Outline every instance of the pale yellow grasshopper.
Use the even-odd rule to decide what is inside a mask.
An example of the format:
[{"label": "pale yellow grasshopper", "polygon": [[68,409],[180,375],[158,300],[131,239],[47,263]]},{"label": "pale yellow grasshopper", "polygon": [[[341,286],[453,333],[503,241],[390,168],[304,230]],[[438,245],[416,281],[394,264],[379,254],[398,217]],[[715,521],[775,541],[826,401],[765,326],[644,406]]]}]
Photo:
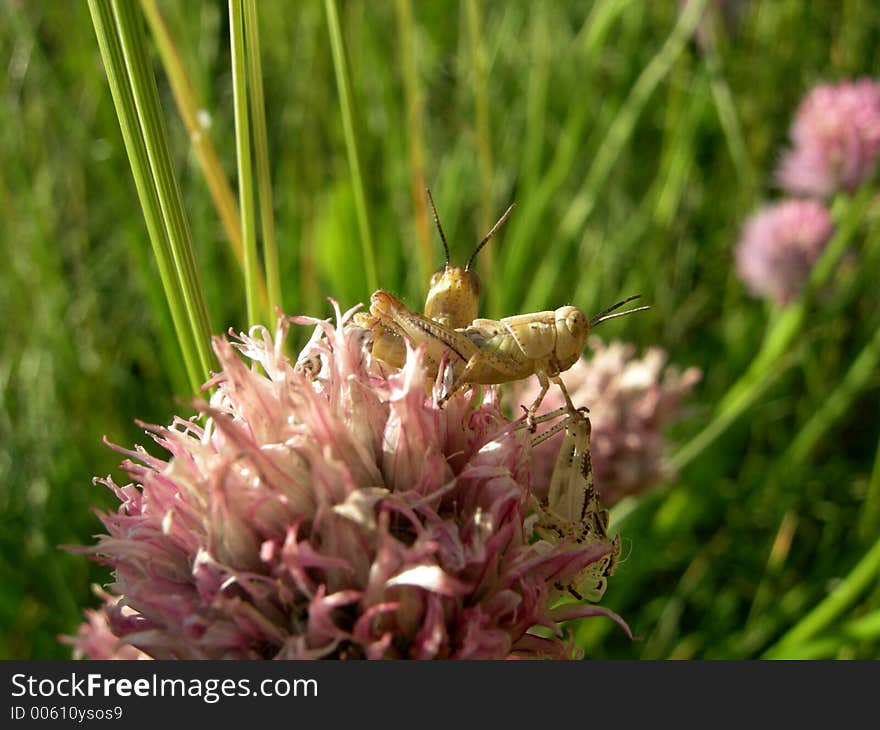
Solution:
[{"label": "pale yellow grasshopper", "polygon": [[[443,402],[467,385],[504,383],[537,375],[542,391],[528,409],[526,423],[532,431],[537,422],[563,416],[562,420],[533,443],[538,443],[565,428],[546,500],[535,501],[535,532],[553,545],[566,540],[607,548],[600,559],[590,564],[569,582],[556,588],[577,598],[598,601],[604,592],[607,576],[613,572],[620,551],[619,538],[607,539],[608,513],[600,505],[594,484],[590,456],[590,423],[584,412],[573,404],[559,375],[577,361],[591,329],[605,320],[647,309],[643,307],[611,314],[636,296],[625,299],[588,320],[581,310],[569,305],[554,310],[493,320],[476,318],[480,283],[470,267],[476,255],[509,216],[512,205],[479,244],[464,267],[451,266],[448,246],[429,191],[428,196],[446,254],[446,264],[432,277],[423,315],[411,311],[387,291],[379,290],[372,295],[369,314],[363,314],[357,322],[373,332],[372,356],[393,366],[402,367],[406,354],[404,338],[414,345],[424,344],[423,360],[430,377],[436,378],[444,361],[450,376]],[[536,411],[553,381],[560,387],[566,403],[565,407],[537,418]]]},{"label": "pale yellow grasshopper", "polygon": [[425,344],[424,356],[429,375],[436,377],[439,364],[444,356],[451,371],[448,388],[442,397],[442,403],[468,384],[498,384],[536,376],[541,386],[539,394],[527,410],[528,424],[534,430],[535,415],[552,381],[560,387],[569,413],[577,412],[559,375],[578,361],[590,330],[603,321],[647,309],[641,307],[614,314],[610,313],[639,296],[628,297],[589,319],[576,307],[569,305],[554,310],[508,317],[500,320],[476,319],[468,326],[454,329],[410,310],[388,292],[379,289],[371,296],[370,313],[381,328],[394,331],[406,338],[414,345]]},{"label": "pale yellow grasshopper", "polygon": [[590,444],[591,424],[583,409],[571,412],[564,407],[538,417],[536,421],[547,421],[562,415],[564,419],[532,441],[533,447],[564,428],[565,434],[557,456],[546,497],[540,500],[533,497],[536,519],[534,530],[539,537],[554,545],[567,540],[582,545],[596,545],[606,550],[601,556],[565,583],[559,583],[554,586],[560,594],[567,594],[579,600],[599,601],[606,590],[607,577],[614,573],[620,552],[620,536],[609,539],[607,533],[609,513],[601,506],[593,478]]}]

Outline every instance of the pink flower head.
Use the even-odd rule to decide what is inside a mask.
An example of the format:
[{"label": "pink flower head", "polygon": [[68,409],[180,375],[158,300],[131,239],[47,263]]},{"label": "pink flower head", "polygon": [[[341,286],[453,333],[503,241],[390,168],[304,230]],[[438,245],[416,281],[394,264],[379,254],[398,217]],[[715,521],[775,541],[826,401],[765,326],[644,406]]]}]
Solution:
[{"label": "pink flower head", "polygon": [[[596,487],[605,505],[612,506],[626,496],[647,492],[670,476],[665,464],[666,446],[663,430],[683,417],[681,405],[701,376],[700,370],[692,367],[682,372],[672,366],[665,367],[667,356],[660,348],[650,348],[641,359],[636,357],[633,345],[616,342],[605,345],[600,338],[593,336],[588,341],[592,358],[581,357],[562,377],[575,405],[588,407],[592,428],[591,444],[593,473]],[[561,433],[535,447],[532,465],[535,490],[548,483],[559,448]],[[505,399],[513,409],[528,403],[537,395],[537,387],[530,383],[523,386],[516,385]],[[540,413],[547,412],[564,405],[558,388],[551,388],[541,405]]]},{"label": "pink flower head", "polygon": [[794,147],[783,156],[778,173],[780,186],[791,193],[827,197],[841,190],[852,191],[868,178],[874,170],[880,150],[880,84],[870,79],[863,79],[855,82],[843,82],[836,85],[825,84],[818,86],[804,98],[799,107],[791,132]]},{"label": "pink flower head", "polygon": [[833,225],[830,214],[826,207],[818,201],[793,199],[767,206],[749,218],[746,222],[735,253],[737,273],[754,295],[771,297],[781,304],[789,302],[800,292],[812,267],[833,234]]},{"label": "pink flower head", "polygon": [[[101,480],[121,501],[118,512],[100,515],[108,533],[85,552],[113,568],[113,598],[71,641],[87,656],[104,656],[108,636],[155,658],[497,658],[515,655],[572,656],[572,646],[559,629],[559,621],[610,612],[590,605],[552,607],[555,586],[608,556],[613,547],[609,540],[588,544],[535,542],[526,526],[530,492],[528,436],[504,418],[492,394],[479,406],[465,395],[439,408],[426,385],[421,350],[409,351],[404,369],[387,374],[365,349],[365,332],[336,310],[338,324],[303,317],[280,321],[275,337],[259,326],[231,341],[215,337],[214,348],[222,369],[207,385],[217,389],[208,403],[198,404],[207,421],[175,419],[170,427],[145,427],[170,456],[157,459],[138,446],[123,464],[135,483],[120,487],[109,478]],[[316,326],[316,333],[294,366],[282,353],[289,322]],[[529,630],[539,626],[550,630],[539,636]]]}]

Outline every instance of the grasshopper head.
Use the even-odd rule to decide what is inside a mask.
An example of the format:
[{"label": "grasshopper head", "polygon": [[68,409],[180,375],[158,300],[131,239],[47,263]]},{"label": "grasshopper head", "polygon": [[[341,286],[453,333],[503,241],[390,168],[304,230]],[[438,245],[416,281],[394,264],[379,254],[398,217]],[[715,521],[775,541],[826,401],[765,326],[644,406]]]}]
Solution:
[{"label": "grasshopper head", "polygon": [[555,309],[556,341],[555,355],[562,371],[571,366],[579,357],[585,345],[590,329],[590,321],[580,309],[570,305]]},{"label": "grasshopper head", "polygon": [[429,290],[426,299],[424,311],[426,316],[439,322],[445,326],[455,328],[467,327],[477,317],[480,291],[480,281],[476,273],[464,267],[447,264],[435,272],[431,277]]},{"label": "grasshopper head", "polygon": [[426,190],[427,197],[443,246],[446,257],[445,265],[436,271],[432,276],[424,310],[425,316],[451,328],[463,328],[468,326],[477,318],[480,289],[479,277],[470,269],[477,255],[493,236],[509,216],[514,206],[510,206],[504,214],[475,248],[464,267],[450,264],[450,252],[430,190]]}]

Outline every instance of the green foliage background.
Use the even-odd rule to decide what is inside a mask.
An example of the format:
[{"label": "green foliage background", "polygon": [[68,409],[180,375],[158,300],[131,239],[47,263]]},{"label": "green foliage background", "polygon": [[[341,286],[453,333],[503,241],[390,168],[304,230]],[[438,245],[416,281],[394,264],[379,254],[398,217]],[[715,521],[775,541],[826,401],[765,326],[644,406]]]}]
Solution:
[{"label": "green foliage background", "polygon": [[[777,312],[746,295],[731,269],[732,251],[743,217],[778,194],[771,178],[798,100],[817,82],[880,73],[880,19],[872,0],[727,0],[733,21],[708,4],[715,44],[668,40],[680,16],[678,1],[378,2],[340,1],[342,31],[351,73],[356,129],[381,285],[419,307],[429,271],[441,263],[440,245],[418,206],[411,164],[416,143],[456,260],[460,261],[512,200],[518,205],[505,230],[481,257],[485,316],[501,316],[575,303],[589,313],[636,290],[653,306],[647,314],[603,325],[603,335],[666,348],[672,361],[704,370],[691,417],[673,436],[684,444],[710,422],[724,393],[749,366]],[[101,528],[89,507],[112,505],[91,477],[117,471],[120,457],[101,443],[102,436],[125,446],[145,439],[133,419],[163,423],[186,408],[187,387],[86,4],[1,1],[0,10],[0,207],[3,254],[0,284],[0,658],[63,658],[70,654],[55,638],[74,631],[91,597],[89,583],[107,581],[107,571],[56,546],[88,543]],[[878,517],[865,512],[866,494],[879,490],[880,380],[871,364],[850,393],[840,383],[880,326],[876,274],[880,260],[877,206],[862,220],[848,256],[819,295],[763,397],[683,469],[676,481],[628,510],[622,524],[625,557],[603,601],[631,622],[637,642],[594,620],[578,633],[590,657],[758,657],[844,580],[878,539]],[[270,155],[286,312],[328,315],[327,295],[347,306],[369,297],[323,4],[260,0],[259,11]],[[245,328],[244,285],[157,60],[158,83],[215,332]],[[209,133],[233,182],[235,165],[228,26],[224,2],[159,3],[210,122]],[[861,592],[790,656],[878,657],[880,589],[874,572]],[[843,405],[819,424],[815,447],[794,459],[788,447],[814,415],[835,397]],[[419,124],[408,114],[407,78],[422,114]]]}]

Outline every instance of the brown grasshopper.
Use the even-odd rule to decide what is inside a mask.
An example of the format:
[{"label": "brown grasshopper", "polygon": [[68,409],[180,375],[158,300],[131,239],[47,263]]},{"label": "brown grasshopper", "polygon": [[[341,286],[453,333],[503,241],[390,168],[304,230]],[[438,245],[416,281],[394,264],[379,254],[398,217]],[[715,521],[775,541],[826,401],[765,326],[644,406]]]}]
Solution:
[{"label": "brown grasshopper", "polygon": [[564,414],[563,420],[532,441],[533,446],[549,438],[564,427],[565,433],[552,474],[547,497],[543,500],[533,499],[537,521],[534,529],[538,536],[554,545],[568,539],[580,545],[601,543],[608,546],[608,552],[564,584],[560,583],[555,586],[560,593],[567,593],[579,600],[599,601],[604,593],[607,585],[607,577],[614,573],[620,552],[620,537],[609,540],[607,535],[609,512],[601,506],[593,478],[590,445],[591,424],[583,409],[571,413],[564,407],[539,417],[537,421],[547,421]]}]

